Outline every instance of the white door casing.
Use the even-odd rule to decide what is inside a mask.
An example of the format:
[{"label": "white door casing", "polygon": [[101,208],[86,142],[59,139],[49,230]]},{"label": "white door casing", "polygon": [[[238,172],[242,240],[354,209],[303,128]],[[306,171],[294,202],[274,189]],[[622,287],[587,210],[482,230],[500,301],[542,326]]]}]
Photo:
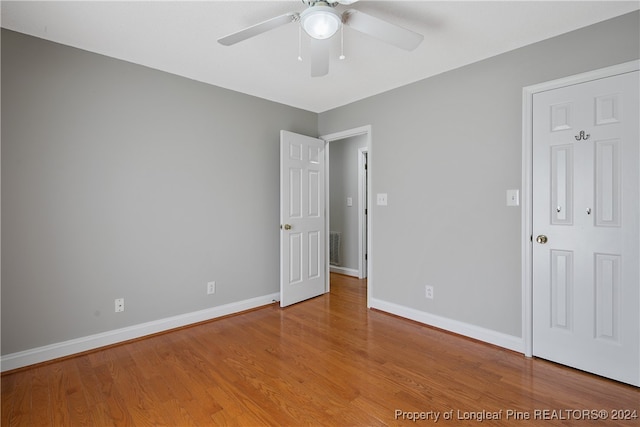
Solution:
[{"label": "white door casing", "polygon": [[326,293],[325,178],[325,141],[281,130],[280,165],[280,218],[281,222],[280,241],[280,305],[283,307]]},{"label": "white door casing", "polygon": [[640,177],[638,172],[640,161],[638,122],[639,73],[637,71],[532,94],[533,118],[532,262],[533,314],[532,351],[534,355],[634,385],[640,385]]},{"label": "white door casing", "polygon": [[363,147],[358,150],[358,235],[358,279],[367,278],[367,242],[368,232],[367,228],[368,206],[367,194],[368,182],[368,147]]}]

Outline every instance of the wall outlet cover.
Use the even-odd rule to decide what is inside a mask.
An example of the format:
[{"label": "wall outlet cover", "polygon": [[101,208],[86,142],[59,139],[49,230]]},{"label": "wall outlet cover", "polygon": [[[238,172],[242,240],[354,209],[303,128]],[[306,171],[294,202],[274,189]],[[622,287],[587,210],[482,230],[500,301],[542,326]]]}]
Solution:
[{"label": "wall outlet cover", "polygon": [[433,299],[434,297],[434,290],[433,286],[425,286],[425,297],[429,299]]}]

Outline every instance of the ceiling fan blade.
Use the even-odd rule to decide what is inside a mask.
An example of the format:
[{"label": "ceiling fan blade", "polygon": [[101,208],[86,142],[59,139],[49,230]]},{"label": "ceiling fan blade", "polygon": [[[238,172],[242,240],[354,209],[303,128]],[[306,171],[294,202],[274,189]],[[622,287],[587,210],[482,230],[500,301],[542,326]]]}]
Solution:
[{"label": "ceiling fan blade", "polygon": [[311,38],[310,48],[311,66],[311,77],[320,77],[328,74],[329,68],[330,44],[329,46],[328,40],[320,40]]},{"label": "ceiling fan blade", "polygon": [[292,12],[279,16],[257,24],[239,31],[218,39],[218,42],[223,45],[228,46],[235,44],[268,31],[289,23],[297,20],[299,15],[293,12]]},{"label": "ceiling fan blade", "polygon": [[345,24],[358,31],[408,51],[415,49],[423,40],[424,36],[415,32],[353,9],[349,9],[343,13],[343,20]]}]

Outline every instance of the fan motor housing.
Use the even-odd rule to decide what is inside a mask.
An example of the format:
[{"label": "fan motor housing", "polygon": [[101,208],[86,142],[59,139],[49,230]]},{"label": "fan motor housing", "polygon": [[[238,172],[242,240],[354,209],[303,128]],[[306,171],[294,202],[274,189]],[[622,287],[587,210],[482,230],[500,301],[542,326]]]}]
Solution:
[{"label": "fan motor housing", "polygon": [[307,34],[312,37],[320,40],[329,38],[335,34],[340,28],[342,24],[342,17],[336,10],[325,2],[317,2],[305,10],[300,15],[300,24]]}]

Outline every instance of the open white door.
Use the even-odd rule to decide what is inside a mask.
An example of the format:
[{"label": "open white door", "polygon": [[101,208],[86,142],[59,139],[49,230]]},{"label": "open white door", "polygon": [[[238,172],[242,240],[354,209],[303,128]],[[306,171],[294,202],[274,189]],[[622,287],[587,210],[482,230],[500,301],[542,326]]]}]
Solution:
[{"label": "open white door", "polygon": [[640,386],[640,268],[639,113],[639,76],[637,71],[534,94],[533,101],[533,355],[634,385]]},{"label": "open white door", "polygon": [[284,307],[326,293],[326,268],[325,264],[326,252],[325,219],[325,141],[281,130],[280,173],[280,218],[281,222],[280,247],[280,306]]}]

